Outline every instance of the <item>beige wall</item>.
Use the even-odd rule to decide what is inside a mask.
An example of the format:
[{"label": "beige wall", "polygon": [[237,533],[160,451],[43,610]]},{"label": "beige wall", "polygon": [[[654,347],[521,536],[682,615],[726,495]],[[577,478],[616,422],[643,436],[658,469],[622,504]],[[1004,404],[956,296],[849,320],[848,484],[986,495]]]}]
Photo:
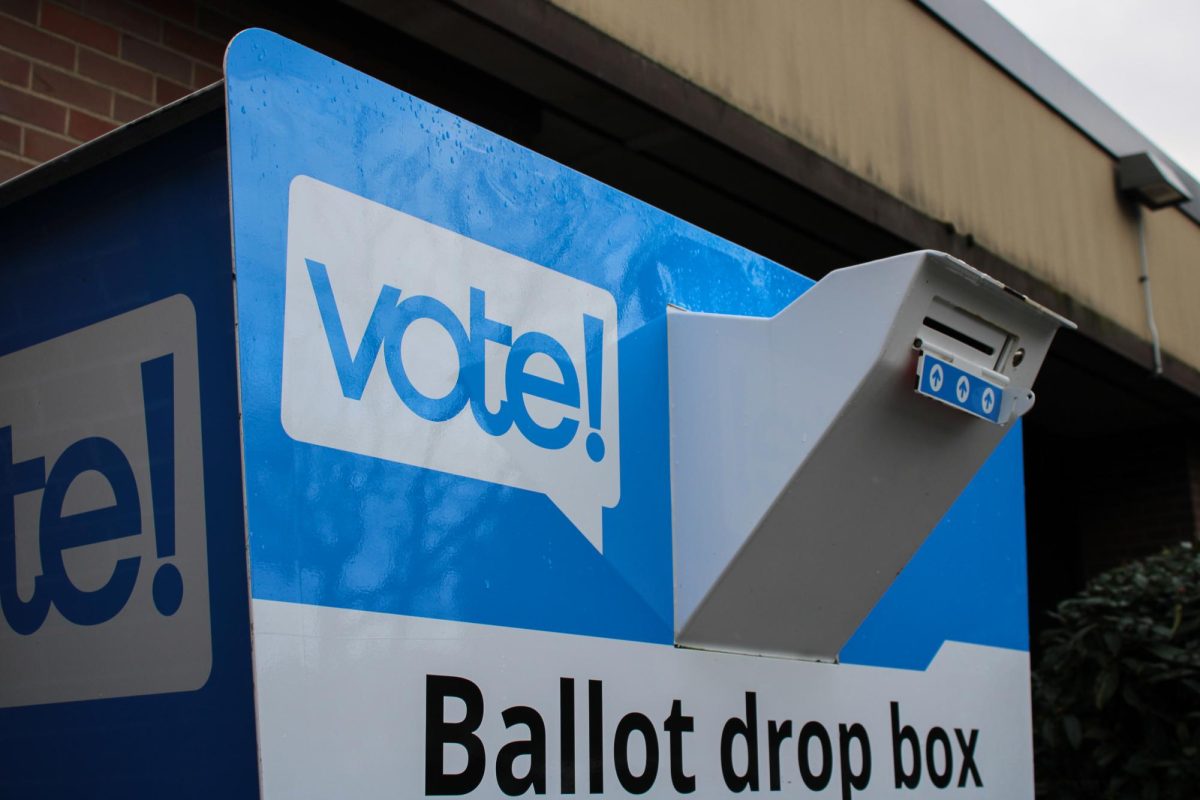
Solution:
[{"label": "beige wall", "polygon": [[[914,3],[903,0],[551,0],[559,6],[782,133],[802,143],[935,219],[952,222],[957,230],[1133,333],[1148,338],[1139,284],[1136,227],[1116,199],[1112,158]],[[1200,226],[1178,211],[1166,210],[1146,215],[1157,321],[1166,351],[1200,369],[1200,325],[1193,307],[1200,298]]]}]

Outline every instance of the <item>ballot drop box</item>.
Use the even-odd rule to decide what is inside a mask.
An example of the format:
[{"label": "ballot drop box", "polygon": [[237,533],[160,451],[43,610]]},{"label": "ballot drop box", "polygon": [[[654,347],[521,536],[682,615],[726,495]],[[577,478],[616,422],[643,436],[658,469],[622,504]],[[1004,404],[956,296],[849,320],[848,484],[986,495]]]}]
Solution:
[{"label": "ballot drop box", "polygon": [[230,44],[223,91],[190,99],[2,187],[0,322],[0,795],[6,797],[415,798],[441,796],[716,797],[1031,797],[1033,791],[1020,416],[1034,403],[1032,383],[1062,319],[951,256],[925,250],[838,270],[814,281],[273,33],[251,29]]}]

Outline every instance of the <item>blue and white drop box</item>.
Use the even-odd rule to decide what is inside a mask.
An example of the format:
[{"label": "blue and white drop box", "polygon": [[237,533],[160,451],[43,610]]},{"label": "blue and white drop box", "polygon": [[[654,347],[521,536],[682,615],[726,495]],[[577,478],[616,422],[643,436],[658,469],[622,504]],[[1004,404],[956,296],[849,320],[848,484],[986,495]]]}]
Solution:
[{"label": "blue and white drop box", "polygon": [[[237,36],[226,55],[227,133],[200,122],[73,180],[68,190],[89,202],[67,237],[45,223],[65,188],[19,203],[0,226],[12,256],[0,279],[0,789],[1,796],[215,797],[657,796],[1033,797],[1019,418],[1060,318],[951,257],[924,251],[836,271],[817,283],[274,34],[255,29]],[[139,191],[105,193],[117,174]]]}]

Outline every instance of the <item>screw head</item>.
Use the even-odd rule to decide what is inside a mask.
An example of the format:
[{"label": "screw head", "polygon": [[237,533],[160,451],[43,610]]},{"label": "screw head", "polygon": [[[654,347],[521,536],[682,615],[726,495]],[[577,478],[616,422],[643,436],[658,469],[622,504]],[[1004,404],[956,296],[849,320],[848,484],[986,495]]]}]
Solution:
[{"label": "screw head", "polygon": [[1024,348],[1019,348],[1013,353],[1012,360],[1012,366],[1015,367],[1019,366],[1023,361],[1025,356],[1025,352]]}]

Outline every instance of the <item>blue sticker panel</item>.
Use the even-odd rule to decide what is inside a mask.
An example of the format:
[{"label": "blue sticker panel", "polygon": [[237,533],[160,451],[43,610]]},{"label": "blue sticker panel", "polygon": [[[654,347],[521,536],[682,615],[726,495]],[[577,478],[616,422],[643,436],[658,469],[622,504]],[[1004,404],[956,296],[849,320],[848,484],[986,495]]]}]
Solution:
[{"label": "blue sticker panel", "polygon": [[[264,31],[247,31],[233,41],[226,60],[252,592],[256,598],[664,643],[673,641],[665,307],[754,316],[772,316],[813,284],[795,273],[314,52]],[[315,387],[322,368],[340,382],[339,408],[355,416],[357,402],[382,388],[413,400],[400,410],[430,419],[459,412],[442,426],[499,411],[473,402],[478,361],[468,357],[478,325],[490,342],[514,349],[513,319],[501,307],[504,273],[548,271],[611,295],[615,313],[619,432],[619,502],[602,510],[602,549],[536,481],[521,487],[495,482],[487,468],[441,459],[423,468],[389,438],[388,425],[350,445],[308,413],[293,414],[284,404],[297,371],[285,356],[286,319],[307,313],[316,323],[295,341],[319,341],[310,364]],[[1011,436],[1003,452],[990,461],[848,645],[842,660],[919,668],[946,637],[1007,647],[1026,647],[1019,440]],[[449,383],[425,405],[408,384],[398,337],[413,319],[436,322],[444,346],[458,352],[465,396]],[[345,265],[365,218],[378,218],[379,252],[397,254],[394,278],[376,281],[356,299]],[[407,272],[413,230],[424,240],[496,265],[474,277],[488,286],[459,279],[460,262],[431,262],[423,275]],[[579,411],[580,432],[591,422],[581,414],[592,378],[590,357],[565,345],[554,357],[559,383],[574,371],[578,385],[564,390]],[[551,279],[546,293],[525,291],[532,301],[558,308]],[[385,364],[374,390],[363,358]],[[956,605],[974,613],[970,629],[950,609]],[[325,228],[335,248],[310,234]],[[585,310],[583,317],[604,320],[606,312]],[[608,432],[608,411],[593,427]]]},{"label": "blue sticker panel", "polygon": [[918,392],[958,409],[994,423],[999,423],[1003,387],[960,369],[948,361],[936,357],[924,351],[920,357]]}]

